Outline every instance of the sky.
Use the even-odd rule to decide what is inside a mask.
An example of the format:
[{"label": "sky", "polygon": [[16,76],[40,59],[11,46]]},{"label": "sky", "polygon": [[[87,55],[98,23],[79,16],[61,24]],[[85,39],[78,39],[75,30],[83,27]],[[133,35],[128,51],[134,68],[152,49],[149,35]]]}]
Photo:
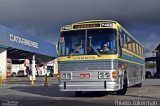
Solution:
[{"label": "sky", "polygon": [[96,20],[100,19],[105,20],[113,20],[117,21],[126,29],[138,40],[144,45],[145,49],[145,57],[153,56],[152,52],[156,46],[160,43],[160,13],[159,15],[160,8],[159,3],[160,5],[160,0],[0,0],[0,24],[7,26],[17,31],[23,32],[37,37],[45,40],[51,43],[56,44],[58,39],[60,29],[63,25],[70,24],[81,21],[90,20]]}]

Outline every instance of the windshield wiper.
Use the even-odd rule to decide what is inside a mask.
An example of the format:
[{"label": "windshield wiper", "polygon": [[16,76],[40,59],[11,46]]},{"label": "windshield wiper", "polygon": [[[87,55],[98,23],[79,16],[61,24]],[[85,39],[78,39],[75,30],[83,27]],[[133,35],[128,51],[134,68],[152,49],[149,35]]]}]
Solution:
[{"label": "windshield wiper", "polygon": [[98,53],[98,49],[97,51],[91,43],[90,45],[92,48],[96,53],[99,57],[101,56],[99,52]]},{"label": "windshield wiper", "polygon": [[101,56],[99,52],[95,49],[91,42],[92,42],[92,36],[89,36],[89,44],[91,48],[92,46],[92,48],[96,53],[99,57]]},{"label": "windshield wiper", "polygon": [[82,46],[81,45],[79,46],[68,56],[69,58],[77,52],[75,51],[78,51]]},{"label": "windshield wiper", "polygon": [[81,47],[82,49],[82,45],[83,41],[81,40],[80,46],[79,46],[75,49],[74,50],[68,57],[69,58],[73,55],[79,50],[80,50]]}]

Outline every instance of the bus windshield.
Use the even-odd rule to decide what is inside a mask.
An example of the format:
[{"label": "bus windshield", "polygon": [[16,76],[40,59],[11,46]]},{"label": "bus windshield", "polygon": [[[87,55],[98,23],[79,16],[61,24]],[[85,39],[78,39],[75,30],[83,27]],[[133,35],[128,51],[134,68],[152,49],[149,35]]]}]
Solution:
[{"label": "bus windshield", "polygon": [[116,30],[112,29],[93,29],[91,30],[84,30],[72,31],[62,32],[60,37],[59,44],[59,55],[78,55],[92,55],[111,54],[115,54],[117,52],[116,47]]}]

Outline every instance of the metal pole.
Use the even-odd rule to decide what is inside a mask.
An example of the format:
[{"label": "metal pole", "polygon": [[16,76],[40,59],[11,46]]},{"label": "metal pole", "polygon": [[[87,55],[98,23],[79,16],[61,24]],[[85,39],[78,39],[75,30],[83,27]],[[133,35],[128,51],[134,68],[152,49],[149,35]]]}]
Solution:
[{"label": "metal pole", "polygon": [[35,85],[36,75],[35,62],[35,55],[33,55],[32,62],[32,76],[31,80],[32,78],[31,85],[34,86]]},{"label": "metal pole", "polygon": [[45,74],[45,78],[44,85],[46,88],[48,86],[47,75],[48,74]]},{"label": "metal pole", "polygon": [[2,74],[1,69],[0,71],[0,85],[4,84],[3,83]]},{"label": "metal pole", "polygon": [[[44,87],[47,87],[48,86],[47,77],[47,69],[45,67],[45,78],[44,83]],[[45,66],[47,67],[46,64]]]},{"label": "metal pole", "polygon": [[31,85],[34,86],[35,82],[34,83],[33,74],[32,76]]},{"label": "metal pole", "polygon": [[84,51],[86,55],[87,53],[87,30],[85,30],[85,50]]}]

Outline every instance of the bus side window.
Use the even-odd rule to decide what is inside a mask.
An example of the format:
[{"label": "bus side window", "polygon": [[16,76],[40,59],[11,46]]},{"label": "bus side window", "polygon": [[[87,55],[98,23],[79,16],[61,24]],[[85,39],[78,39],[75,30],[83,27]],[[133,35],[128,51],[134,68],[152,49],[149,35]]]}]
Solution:
[{"label": "bus side window", "polygon": [[138,54],[138,44],[136,43],[135,47],[136,45],[136,54]]},{"label": "bus side window", "polygon": [[127,37],[125,33],[122,33],[123,35],[122,34],[123,38],[124,47],[127,48]]},{"label": "bus side window", "polygon": [[133,52],[136,52],[135,42],[134,40],[132,44],[133,50]]},{"label": "bus side window", "polygon": [[133,42],[131,38],[129,37],[127,37],[127,41],[128,49],[132,51],[132,42]]},{"label": "bus side window", "polygon": [[124,45],[124,36],[121,31],[120,33],[119,31],[120,39],[120,47],[123,47]]},{"label": "bus side window", "polygon": [[142,56],[144,56],[144,48],[142,48]]},{"label": "bus side window", "polygon": [[141,46],[139,46],[139,51],[141,57],[142,55],[141,50]]}]

